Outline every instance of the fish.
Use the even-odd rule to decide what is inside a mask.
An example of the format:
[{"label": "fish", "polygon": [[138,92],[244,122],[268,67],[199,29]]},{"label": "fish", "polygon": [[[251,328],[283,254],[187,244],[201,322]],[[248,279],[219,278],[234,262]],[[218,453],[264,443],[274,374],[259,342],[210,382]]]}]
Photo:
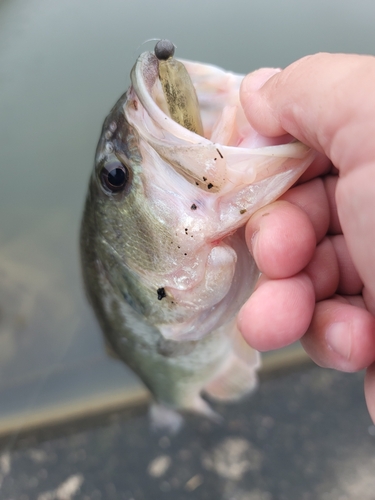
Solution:
[{"label": "fish", "polygon": [[256,388],[261,361],[259,353],[246,344],[236,326],[237,312],[250,296],[259,277],[259,271],[245,243],[244,226],[254,212],[275,200],[291,186],[314,160],[315,152],[292,137],[268,138],[260,136],[247,121],[239,99],[239,90],[243,77],[212,65],[175,59],[173,43],[161,39],[152,51],[141,53],[131,71],[131,85],[115,104],[104,122],[97,148],[81,225],[80,243],[83,278],[85,289],[110,349],[137,374],[152,394],[154,401],[151,412],[156,427],[178,428],[181,424],[180,414],[188,411],[219,419],[208,401],[237,401]]}]

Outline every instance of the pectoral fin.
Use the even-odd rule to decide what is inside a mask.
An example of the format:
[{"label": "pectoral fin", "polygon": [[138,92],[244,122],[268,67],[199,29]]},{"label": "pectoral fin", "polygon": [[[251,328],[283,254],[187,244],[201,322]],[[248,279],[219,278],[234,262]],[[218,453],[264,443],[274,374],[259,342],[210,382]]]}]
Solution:
[{"label": "pectoral fin", "polygon": [[204,388],[204,392],[210,397],[216,400],[234,402],[255,390],[258,384],[257,372],[261,364],[260,353],[249,346],[244,340],[234,323],[232,326],[234,338],[233,351],[229,354],[226,362],[220,371],[216,375]]}]

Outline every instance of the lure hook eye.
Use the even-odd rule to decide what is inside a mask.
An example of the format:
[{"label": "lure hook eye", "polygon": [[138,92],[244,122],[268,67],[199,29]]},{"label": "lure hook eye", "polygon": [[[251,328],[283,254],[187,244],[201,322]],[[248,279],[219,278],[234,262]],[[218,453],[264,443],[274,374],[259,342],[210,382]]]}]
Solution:
[{"label": "lure hook eye", "polygon": [[159,40],[155,46],[154,50],[156,57],[160,60],[166,60],[172,57],[173,57],[175,51],[175,47],[173,43],[171,41],[164,39],[160,40]]}]

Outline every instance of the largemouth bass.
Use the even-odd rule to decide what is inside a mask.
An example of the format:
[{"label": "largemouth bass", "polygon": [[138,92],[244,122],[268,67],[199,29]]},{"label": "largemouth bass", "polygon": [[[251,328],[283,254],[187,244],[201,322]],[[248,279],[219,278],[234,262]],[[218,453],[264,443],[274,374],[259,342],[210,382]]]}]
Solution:
[{"label": "largemouth bass", "polygon": [[291,138],[288,143],[278,145],[272,140],[259,136],[247,121],[239,101],[239,87],[243,77],[209,65],[174,59],[172,43],[163,41],[156,45],[155,52],[145,52],[137,60],[131,72],[131,86],[117,102],[105,120],[96,153],[81,229],[81,249],[84,280],[89,298],[108,342],[117,355],[138,374],[151,392],[156,402],[169,409],[190,410],[209,415],[214,414],[201,394],[220,400],[236,400],[254,389],[261,356],[243,341],[236,327],[236,315],[251,293],[259,273],[245,243],[243,226],[256,210],[273,201],[288,189],[311,163],[316,153]]}]

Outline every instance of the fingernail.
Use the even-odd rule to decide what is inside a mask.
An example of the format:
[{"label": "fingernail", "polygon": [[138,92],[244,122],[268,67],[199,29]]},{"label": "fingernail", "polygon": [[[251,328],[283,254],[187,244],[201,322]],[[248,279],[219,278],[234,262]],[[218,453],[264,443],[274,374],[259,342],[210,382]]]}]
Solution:
[{"label": "fingernail", "polygon": [[338,354],[346,360],[350,360],[351,348],[351,342],[350,327],[349,323],[342,322],[338,322],[331,325],[328,329],[326,333],[326,340],[328,345],[334,352]]}]

